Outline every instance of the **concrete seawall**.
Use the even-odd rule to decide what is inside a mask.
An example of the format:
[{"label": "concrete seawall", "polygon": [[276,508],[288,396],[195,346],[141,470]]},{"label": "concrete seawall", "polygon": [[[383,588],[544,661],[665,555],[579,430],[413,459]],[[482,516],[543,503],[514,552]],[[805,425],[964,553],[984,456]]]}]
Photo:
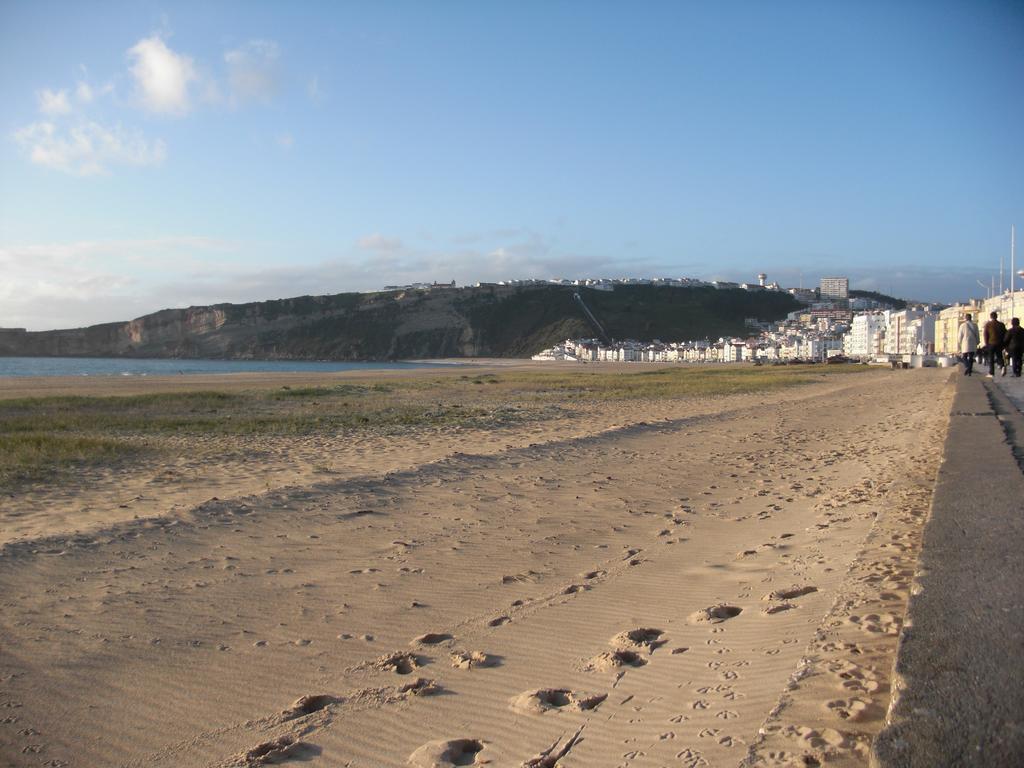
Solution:
[{"label": "concrete seawall", "polygon": [[1013,401],[1024,403],[1024,379],[994,381],[960,376],[915,583],[897,656],[894,692],[886,727],[873,744],[872,765],[878,768],[934,768],[938,766],[1024,766],[1024,466],[1024,416]]}]

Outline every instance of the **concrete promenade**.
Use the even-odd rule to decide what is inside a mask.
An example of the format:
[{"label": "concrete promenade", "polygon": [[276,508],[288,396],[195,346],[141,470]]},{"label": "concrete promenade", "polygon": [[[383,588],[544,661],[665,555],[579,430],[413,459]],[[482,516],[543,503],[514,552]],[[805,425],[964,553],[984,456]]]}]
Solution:
[{"label": "concrete promenade", "polygon": [[997,767],[1024,765],[1024,466],[1024,379],[959,376],[943,460],[938,475],[931,516],[927,524],[914,589],[900,641],[893,698],[886,727],[875,741],[871,763],[878,768]]}]

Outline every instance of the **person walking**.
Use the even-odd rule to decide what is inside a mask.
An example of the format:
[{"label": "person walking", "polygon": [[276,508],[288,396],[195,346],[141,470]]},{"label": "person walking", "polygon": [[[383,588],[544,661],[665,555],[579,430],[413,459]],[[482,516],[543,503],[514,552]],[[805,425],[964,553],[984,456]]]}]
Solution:
[{"label": "person walking", "polygon": [[1003,360],[1003,346],[1006,334],[1006,326],[998,320],[998,312],[992,311],[990,315],[990,319],[984,326],[984,340],[989,356],[989,369],[988,378],[993,378],[995,374],[995,367],[997,360],[1002,369],[1002,374],[1006,375],[1006,367]]},{"label": "person walking", "polygon": [[972,320],[972,314],[966,314],[964,322],[960,326],[958,332],[958,351],[961,355],[966,369],[964,373],[967,377],[972,375],[974,362],[979,343],[979,331],[977,326]]},{"label": "person walking", "polygon": [[1014,377],[1021,377],[1022,369],[1022,359],[1024,359],[1024,328],[1021,327],[1019,318],[1015,317],[1011,319],[1011,326],[1006,333],[1005,342],[1005,347],[1010,360]]}]

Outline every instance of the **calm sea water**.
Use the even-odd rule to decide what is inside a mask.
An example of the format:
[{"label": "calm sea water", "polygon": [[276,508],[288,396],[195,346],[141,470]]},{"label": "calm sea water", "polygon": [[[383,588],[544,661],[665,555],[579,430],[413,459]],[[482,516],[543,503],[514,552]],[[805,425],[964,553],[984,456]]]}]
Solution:
[{"label": "calm sea water", "polygon": [[368,363],[346,362],[209,360],[97,358],[0,357],[0,377],[29,376],[159,376],[183,374],[208,374],[254,372],[329,372],[357,370],[405,369],[449,366],[453,363],[398,362],[394,363],[376,362]]}]

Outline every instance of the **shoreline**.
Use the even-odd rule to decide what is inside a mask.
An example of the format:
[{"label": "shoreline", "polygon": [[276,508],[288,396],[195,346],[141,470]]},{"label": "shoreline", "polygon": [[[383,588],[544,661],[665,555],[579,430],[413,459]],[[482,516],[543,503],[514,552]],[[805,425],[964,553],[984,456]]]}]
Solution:
[{"label": "shoreline", "polygon": [[[443,378],[457,377],[471,371],[476,374],[514,371],[529,372],[562,372],[569,370],[585,375],[610,372],[627,374],[643,371],[658,371],[682,369],[712,370],[708,365],[681,363],[667,367],[665,363],[602,362],[586,363],[497,358],[448,358],[414,361],[433,364],[438,367],[399,369],[370,369],[312,372],[235,372],[132,376],[111,375],[99,376],[0,376],[0,399],[40,396],[77,395],[91,396],[128,395],[162,392],[184,392],[212,388],[228,391],[272,389],[278,386],[327,386],[348,380],[424,378],[433,376]],[[752,367],[740,364],[736,368]]]}]

